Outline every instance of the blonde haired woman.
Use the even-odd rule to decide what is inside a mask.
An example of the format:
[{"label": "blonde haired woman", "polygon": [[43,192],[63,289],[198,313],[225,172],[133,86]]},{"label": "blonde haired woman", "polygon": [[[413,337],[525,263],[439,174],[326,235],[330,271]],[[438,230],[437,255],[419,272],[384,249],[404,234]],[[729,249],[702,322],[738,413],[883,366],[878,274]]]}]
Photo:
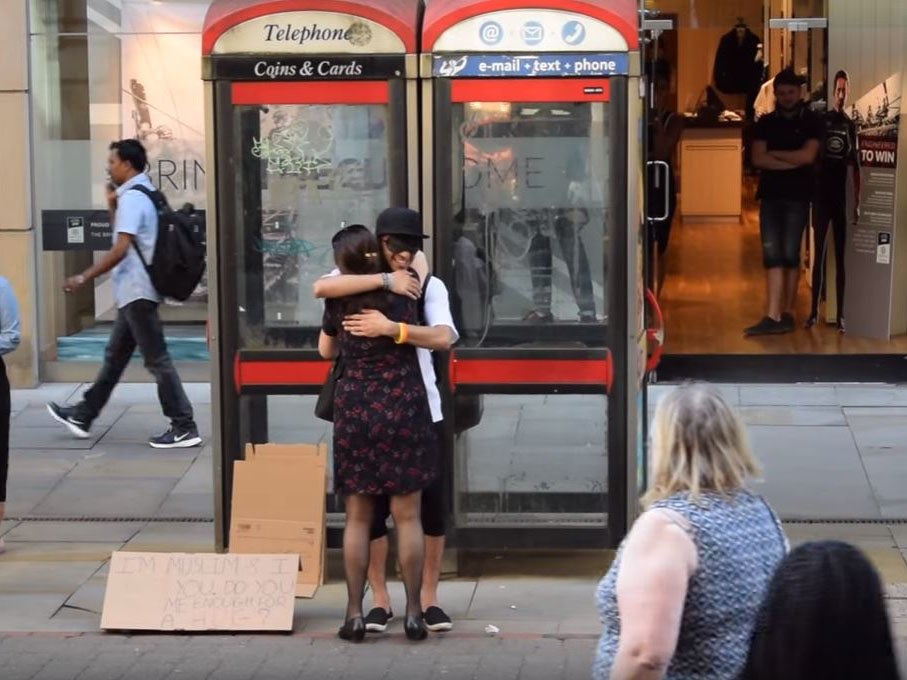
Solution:
[{"label": "blonde haired woman", "polygon": [[743,423],[713,385],[686,384],[665,395],[656,411],[653,426],[651,487],[643,502],[645,510],[631,529],[597,592],[597,602],[604,626],[594,665],[594,679],[730,680],[737,677],[744,664],[755,619],[773,572],[789,548],[777,517],[764,500],[745,488],[748,480],[759,474],[759,467],[750,450]]}]

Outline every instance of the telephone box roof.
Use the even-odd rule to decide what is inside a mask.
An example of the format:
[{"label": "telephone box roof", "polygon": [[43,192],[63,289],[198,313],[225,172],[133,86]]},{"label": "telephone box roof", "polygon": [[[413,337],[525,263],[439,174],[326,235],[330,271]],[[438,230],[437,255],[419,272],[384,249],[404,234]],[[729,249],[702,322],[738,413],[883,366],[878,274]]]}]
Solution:
[{"label": "telephone box roof", "polygon": [[210,55],[218,39],[228,30],[246,21],[264,16],[286,12],[305,11],[335,12],[360,16],[385,26],[398,35],[403,42],[408,53],[416,53],[418,45],[418,30],[421,7],[421,0],[314,0],[214,0],[206,15],[203,31],[203,55]]},{"label": "telephone box roof", "polygon": [[475,16],[492,12],[517,9],[546,9],[575,12],[603,21],[620,32],[631,49],[637,49],[639,42],[638,26],[639,22],[639,6],[637,0],[429,0],[426,6],[422,32],[422,52],[431,52],[436,42],[444,31],[458,23]]}]

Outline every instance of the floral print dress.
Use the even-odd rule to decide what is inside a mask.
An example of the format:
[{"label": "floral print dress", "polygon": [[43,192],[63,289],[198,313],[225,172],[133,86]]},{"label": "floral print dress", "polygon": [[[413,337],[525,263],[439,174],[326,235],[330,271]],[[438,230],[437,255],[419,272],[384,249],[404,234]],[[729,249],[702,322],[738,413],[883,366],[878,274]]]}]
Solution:
[{"label": "floral print dress", "polygon": [[[342,329],[343,311],[342,300],[327,300],[322,329],[329,336],[336,337],[343,363],[343,374],[335,386],[333,451],[335,494],[400,495],[423,489],[435,479],[438,473],[438,450],[427,397],[415,348],[407,344],[397,345],[390,337],[368,338],[352,336]],[[417,320],[417,302],[397,295],[389,295],[386,315],[390,320],[412,324]]]}]

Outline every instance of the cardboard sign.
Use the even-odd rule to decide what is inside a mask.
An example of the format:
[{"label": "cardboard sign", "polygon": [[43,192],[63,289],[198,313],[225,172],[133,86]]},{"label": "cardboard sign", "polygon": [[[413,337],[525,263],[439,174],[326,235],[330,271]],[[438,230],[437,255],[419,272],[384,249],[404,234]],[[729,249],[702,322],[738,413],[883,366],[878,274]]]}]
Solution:
[{"label": "cardboard sign", "polygon": [[177,631],[288,631],[292,630],[297,575],[298,555],[228,555],[208,554],[113,552],[111,561],[101,622],[101,629]]},{"label": "cardboard sign", "polygon": [[327,445],[296,444],[292,445],[269,444],[251,445],[246,447],[245,460],[234,463],[233,500],[230,534],[230,551],[237,554],[262,553],[272,554],[285,553],[299,555],[299,569],[296,591],[296,597],[312,598],[323,581],[325,548],[325,498]]}]

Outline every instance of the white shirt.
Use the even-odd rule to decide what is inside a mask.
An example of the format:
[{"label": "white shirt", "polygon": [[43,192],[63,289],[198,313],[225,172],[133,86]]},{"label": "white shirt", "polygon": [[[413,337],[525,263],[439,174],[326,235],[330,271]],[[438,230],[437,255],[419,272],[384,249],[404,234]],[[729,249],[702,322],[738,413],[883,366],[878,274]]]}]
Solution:
[{"label": "white shirt", "polygon": [[[140,173],[117,188],[117,205],[113,233],[113,244],[121,233],[131,234],[135,242],[141,250],[146,262],[151,265],[157,238],[158,218],[155,206],[151,199],[132,187],[140,184],[149,189],[155,189],[150,179],[145,173]],[[113,269],[112,279],[115,300],[118,308],[122,308],[135,301],[142,299],[160,303],[161,297],[155,289],[145,268],[134,247],[130,247],[125,256]]]},{"label": "white shirt", "polygon": [[754,119],[756,120],[765,115],[774,111],[775,107],[774,84],[774,77],[765,82],[761,87],[754,103],[754,108],[755,114]]},{"label": "white shirt", "polygon": [[[453,334],[453,344],[460,339],[451,314],[448,288],[437,276],[431,276],[425,290],[424,313],[426,323],[428,327],[447,326]],[[429,403],[433,422],[437,423],[443,421],[443,416],[441,396],[437,386],[437,380],[432,359],[432,350],[417,347],[416,350],[422,377]],[[328,276],[336,276],[341,274],[338,269],[334,269]]]},{"label": "white shirt", "polygon": [[[445,284],[437,276],[431,276],[425,290],[424,314],[426,325],[430,327],[445,326],[451,329],[453,336],[453,343],[457,342],[459,335],[454,324],[451,312],[448,291]],[[422,348],[416,349],[423,380],[428,398],[433,422],[437,423],[443,420],[441,397],[437,386],[435,373],[430,350]]]}]

